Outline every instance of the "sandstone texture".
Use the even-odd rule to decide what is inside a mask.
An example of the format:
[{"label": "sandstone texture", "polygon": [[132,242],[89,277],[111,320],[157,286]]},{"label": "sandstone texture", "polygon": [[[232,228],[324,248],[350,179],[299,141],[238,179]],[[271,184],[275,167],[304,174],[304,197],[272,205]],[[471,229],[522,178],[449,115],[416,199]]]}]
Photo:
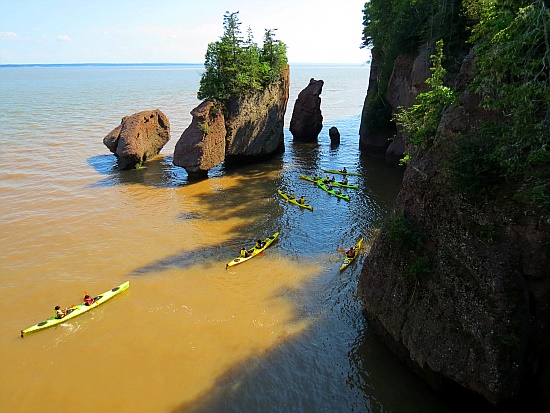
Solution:
[{"label": "sandstone texture", "polygon": [[300,92],[294,106],[289,129],[295,141],[313,142],[317,141],[318,136],[323,126],[323,118],[321,110],[321,98],[322,88],[325,83],[321,80],[316,80],[312,78],[307,87]]},{"label": "sandstone texture", "polygon": [[284,151],[284,118],[289,96],[290,68],[287,64],[286,69],[282,71],[280,80],[261,91],[243,97],[233,98],[226,102],[224,112],[226,133],[226,145],[225,156],[228,163],[252,162],[263,159]]},{"label": "sandstone texture", "polygon": [[117,156],[119,169],[130,169],[141,165],[149,159],[155,157],[170,139],[170,125],[167,117],[159,109],[153,110],[143,111],[123,118],[120,125],[111,131],[103,140],[108,149]]},{"label": "sandstone texture", "polygon": [[[460,105],[451,107],[442,117],[436,141],[429,150],[417,150],[407,167],[395,210],[400,212],[383,229],[373,245],[360,275],[359,291],[369,324],[395,353],[412,368],[434,386],[441,388],[458,387],[477,393],[492,403],[505,408],[508,401],[525,394],[550,395],[550,213],[520,205],[504,190],[496,199],[483,202],[465,196],[453,186],[448,175],[444,172],[449,160],[449,148],[461,134],[473,135],[486,119],[498,119],[500,114],[488,112],[479,107],[479,97],[465,90],[459,97]],[[468,84],[471,73],[471,55],[468,55],[457,80],[458,87]],[[408,82],[403,82],[403,96],[407,95]],[[526,411],[532,411],[525,403]]]},{"label": "sandstone texture", "polygon": [[192,122],[182,134],[175,147],[173,162],[176,166],[184,167],[189,175],[193,177],[205,177],[210,169],[211,169],[225,160],[225,138],[226,134],[224,118],[220,105],[208,100],[203,102],[191,111],[192,118]]},{"label": "sandstone texture", "polygon": [[[430,50],[428,46],[422,46],[416,54],[402,54],[396,58],[393,69],[384,98],[386,107],[379,107],[378,112],[390,112],[393,116],[399,107],[409,108],[416,103],[416,95],[428,91],[428,85],[424,82],[431,76],[430,65]],[[360,146],[366,153],[376,156],[384,157],[389,164],[396,165],[403,156],[406,149],[402,142],[402,135],[393,122],[386,125],[373,127],[377,117],[384,117],[376,112],[367,113],[365,109],[369,101],[378,97],[378,64],[375,57],[372,62],[368,88],[360,128]],[[391,146],[390,153],[385,153]],[[397,150],[404,150],[399,154]]]}]

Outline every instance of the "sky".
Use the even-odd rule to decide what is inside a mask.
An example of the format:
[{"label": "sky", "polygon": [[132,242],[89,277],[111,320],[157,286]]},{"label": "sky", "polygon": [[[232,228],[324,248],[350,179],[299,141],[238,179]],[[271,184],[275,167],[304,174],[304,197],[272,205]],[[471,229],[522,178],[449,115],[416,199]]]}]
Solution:
[{"label": "sky", "polygon": [[251,28],[256,43],[262,44],[265,29],[276,29],[274,37],[286,43],[288,60],[292,63],[353,63],[362,64],[370,60],[370,52],[361,46],[364,0],[124,0],[4,0],[0,20],[0,64],[128,63],[203,63],[208,43],[218,41],[223,32],[223,17],[226,12],[237,12],[243,35]]}]

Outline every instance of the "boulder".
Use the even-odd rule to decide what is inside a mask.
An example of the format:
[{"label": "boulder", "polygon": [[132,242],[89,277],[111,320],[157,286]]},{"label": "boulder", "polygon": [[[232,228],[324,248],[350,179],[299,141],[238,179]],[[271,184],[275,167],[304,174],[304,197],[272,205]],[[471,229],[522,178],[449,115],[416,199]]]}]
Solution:
[{"label": "boulder", "polygon": [[323,80],[316,80],[311,78],[308,86],[300,92],[295,103],[289,128],[295,140],[299,141],[310,142],[316,141],[323,126],[322,122],[323,118],[321,111],[321,100],[320,95],[324,84]]},{"label": "boulder", "polygon": [[226,134],[224,116],[219,104],[208,100],[203,102],[191,111],[192,118],[192,122],[182,134],[175,147],[173,161],[173,165],[184,167],[191,178],[192,177],[201,178],[206,176],[208,171],[225,160],[225,140]]},{"label": "boulder", "polygon": [[340,143],[340,135],[339,130],[335,127],[334,126],[329,129],[329,136],[331,141],[331,145],[334,146],[339,145]]},{"label": "boulder", "polygon": [[242,96],[232,98],[225,102],[224,114],[225,118],[226,140],[225,158],[226,164],[259,161],[278,153],[284,152],[284,118],[289,96],[290,72],[289,65],[282,71],[280,80],[268,86],[263,90]]},{"label": "boulder", "polygon": [[111,131],[102,141],[107,147],[118,159],[118,165],[120,169],[132,169],[140,166],[149,159],[155,157],[170,139],[170,125],[167,117],[160,110],[156,109],[141,112],[122,118],[121,124]]},{"label": "boulder", "polygon": [[394,138],[391,142],[386,151],[385,158],[385,162],[391,165],[395,166],[399,166],[401,159],[403,159],[406,148],[405,147],[405,143],[402,138]]}]

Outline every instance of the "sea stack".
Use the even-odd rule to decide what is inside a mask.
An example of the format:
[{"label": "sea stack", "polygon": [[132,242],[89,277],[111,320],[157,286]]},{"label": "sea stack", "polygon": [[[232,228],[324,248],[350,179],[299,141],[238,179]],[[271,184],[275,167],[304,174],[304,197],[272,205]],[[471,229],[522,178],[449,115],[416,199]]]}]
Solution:
[{"label": "sea stack", "polygon": [[323,80],[316,80],[311,78],[308,86],[300,92],[297,99],[294,107],[289,129],[293,136],[294,140],[306,142],[313,142],[317,141],[320,132],[323,126],[322,122],[323,118],[321,110],[321,100],[320,96],[324,82]]}]

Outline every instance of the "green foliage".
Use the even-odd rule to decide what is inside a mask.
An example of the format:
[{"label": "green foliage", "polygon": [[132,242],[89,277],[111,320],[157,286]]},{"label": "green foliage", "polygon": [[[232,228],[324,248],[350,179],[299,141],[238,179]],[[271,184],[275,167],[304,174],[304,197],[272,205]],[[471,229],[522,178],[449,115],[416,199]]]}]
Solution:
[{"label": "green foliage", "polygon": [[414,227],[411,221],[406,218],[401,211],[397,216],[390,221],[388,225],[388,236],[396,243],[398,247],[407,250],[416,250],[422,245],[423,237]]},{"label": "green foliage", "polygon": [[207,136],[208,135],[210,130],[209,131],[209,126],[207,122],[203,122],[198,124],[199,129],[202,131],[205,136]]},{"label": "green foliage", "polygon": [[[518,191],[514,198],[519,201],[547,208],[550,203],[550,11],[544,0],[527,1],[505,0],[488,2],[483,0],[468,0],[467,11],[477,22],[472,29],[471,43],[476,43],[476,77],[472,85],[473,90],[482,97],[481,106],[503,115],[501,123],[490,128],[484,127],[477,138],[469,137],[460,141],[453,157],[458,162],[452,170],[459,185],[467,183],[466,190],[474,195],[483,192],[494,192],[505,185],[518,187]],[[489,176],[474,176],[483,174]]]},{"label": "green foliage", "polygon": [[378,94],[373,95],[368,97],[363,113],[364,124],[371,130],[395,129],[395,125],[392,119],[392,107],[387,101]]},{"label": "green foliage", "polygon": [[435,134],[441,118],[442,113],[445,107],[456,103],[457,98],[455,92],[443,84],[443,80],[446,72],[442,65],[443,55],[443,41],[439,40],[436,44],[436,54],[431,55],[432,65],[431,69],[433,73],[431,77],[426,80],[431,89],[427,92],[419,94],[416,99],[418,103],[407,109],[399,107],[400,112],[395,117],[396,122],[403,127],[404,131],[410,134],[408,140],[414,145],[420,147],[430,143]]},{"label": "green foliage", "polygon": [[425,256],[421,256],[416,258],[412,263],[412,264],[407,267],[406,271],[408,275],[417,281],[424,279],[433,275],[434,271],[432,267],[431,262],[429,258]]},{"label": "green foliage", "polygon": [[233,96],[242,96],[262,89],[266,86],[280,79],[281,70],[285,68],[287,63],[286,50],[286,45],[282,42],[275,39],[274,30],[266,30],[262,49],[255,43],[250,28],[246,41],[243,37],[240,28],[241,24],[237,16],[238,12],[224,14],[224,32],[219,41],[208,44],[205,56],[205,71],[201,78],[199,90],[197,95],[199,99],[211,99],[226,100]]},{"label": "green foliage", "polygon": [[376,57],[379,67],[380,94],[385,94],[389,78],[393,69],[394,61],[399,54],[406,53],[416,53],[419,46],[428,39],[442,38],[454,51],[458,46],[462,48],[465,37],[465,28],[468,20],[462,11],[461,0],[371,0],[365,3],[363,25],[363,47],[373,48],[373,53]]}]

